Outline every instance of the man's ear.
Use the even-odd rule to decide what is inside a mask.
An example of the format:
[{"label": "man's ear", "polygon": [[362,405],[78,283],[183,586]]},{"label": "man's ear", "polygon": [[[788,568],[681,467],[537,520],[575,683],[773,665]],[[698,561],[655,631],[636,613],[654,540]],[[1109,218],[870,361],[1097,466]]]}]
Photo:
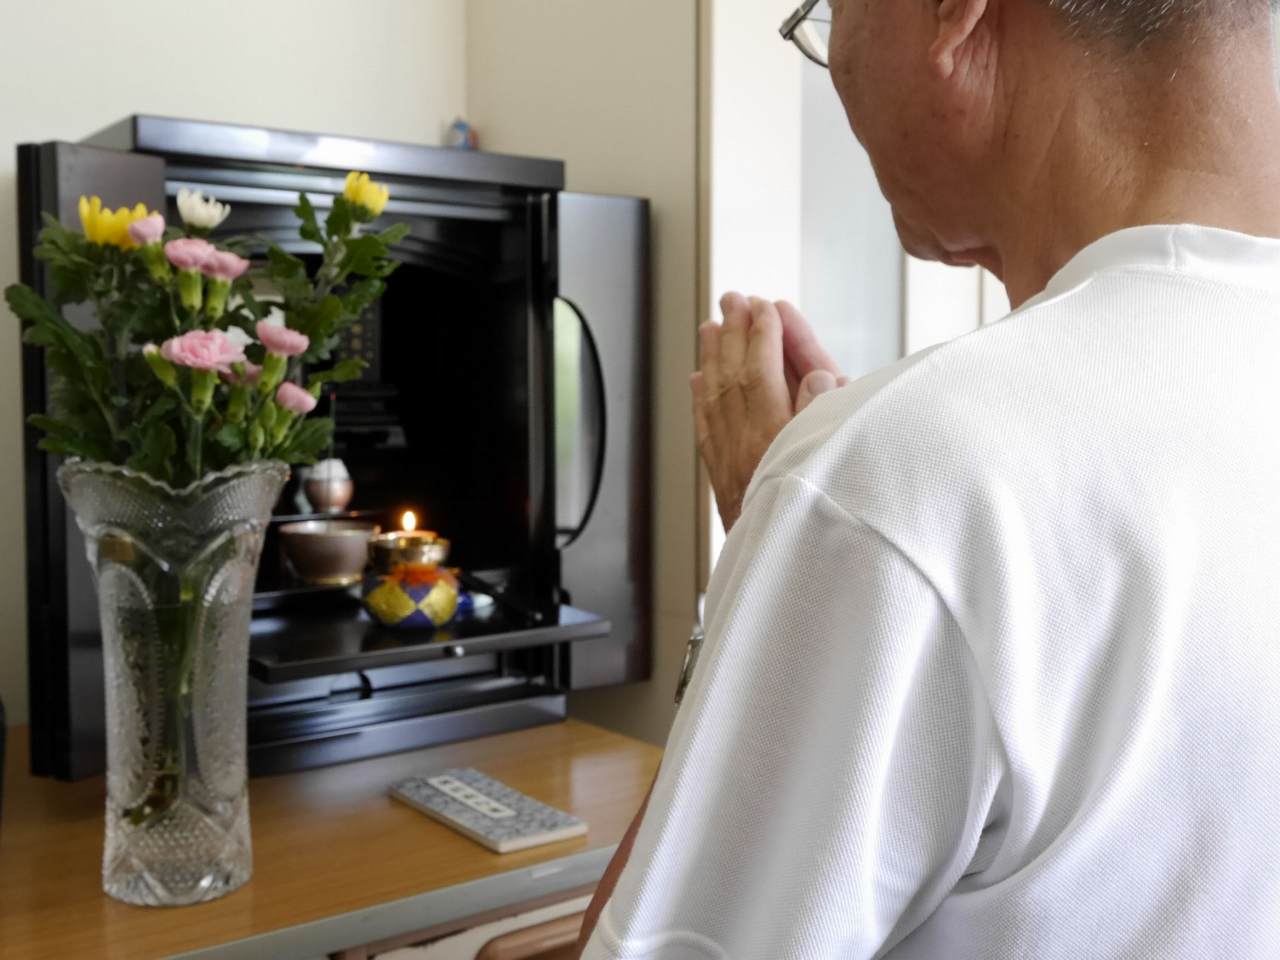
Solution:
[{"label": "man's ear", "polygon": [[940,0],[937,15],[937,36],[929,50],[930,63],[941,79],[948,79],[954,70],[956,58],[967,45],[973,42],[976,29],[988,7],[987,0]]}]

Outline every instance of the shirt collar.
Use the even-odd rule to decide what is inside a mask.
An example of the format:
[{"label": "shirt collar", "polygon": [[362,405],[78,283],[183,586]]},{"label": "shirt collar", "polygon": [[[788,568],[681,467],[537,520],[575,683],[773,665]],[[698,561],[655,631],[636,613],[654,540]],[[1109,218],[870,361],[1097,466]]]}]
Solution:
[{"label": "shirt collar", "polygon": [[1044,290],[1023,305],[1024,309],[1071,291],[1101,272],[1120,269],[1150,269],[1201,277],[1235,285],[1280,292],[1280,239],[1259,237],[1228,230],[1191,224],[1149,225],[1126,228],[1104,236],[1081,249],[1050,279]]}]

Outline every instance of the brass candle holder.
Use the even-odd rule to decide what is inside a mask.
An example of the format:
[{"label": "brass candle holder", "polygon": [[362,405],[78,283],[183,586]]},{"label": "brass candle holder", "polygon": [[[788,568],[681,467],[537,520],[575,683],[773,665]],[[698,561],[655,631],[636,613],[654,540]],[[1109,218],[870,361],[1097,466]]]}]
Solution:
[{"label": "brass candle holder", "polygon": [[407,512],[403,521],[405,529],[374,536],[369,540],[369,558],[374,574],[390,574],[396,567],[407,564],[426,565],[442,565],[448,558],[451,543],[432,531],[415,529],[416,519],[412,513]]}]

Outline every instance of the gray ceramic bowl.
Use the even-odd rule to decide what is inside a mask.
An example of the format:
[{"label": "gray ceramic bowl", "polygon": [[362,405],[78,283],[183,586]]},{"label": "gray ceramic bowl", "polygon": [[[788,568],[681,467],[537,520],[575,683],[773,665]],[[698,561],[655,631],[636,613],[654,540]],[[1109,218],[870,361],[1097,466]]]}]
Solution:
[{"label": "gray ceramic bowl", "polygon": [[378,525],[356,520],[310,520],[286,524],[280,527],[281,541],[287,558],[295,573],[307,584],[330,586],[348,586],[360,582],[368,557],[368,542],[379,530]]}]

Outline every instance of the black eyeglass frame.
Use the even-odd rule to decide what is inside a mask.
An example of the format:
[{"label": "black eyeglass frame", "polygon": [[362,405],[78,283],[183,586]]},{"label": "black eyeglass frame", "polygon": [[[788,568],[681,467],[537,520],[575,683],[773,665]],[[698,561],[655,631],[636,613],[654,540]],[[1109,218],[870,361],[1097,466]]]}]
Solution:
[{"label": "black eyeglass frame", "polygon": [[794,44],[808,60],[826,69],[829,65],[809,52],[803,44],[795,41],[795,35],[801,26],[810,17],[814,10],[822,0],[804,0],[804,2],[789,15],[780,27],[779,32],[783,39]]}]

